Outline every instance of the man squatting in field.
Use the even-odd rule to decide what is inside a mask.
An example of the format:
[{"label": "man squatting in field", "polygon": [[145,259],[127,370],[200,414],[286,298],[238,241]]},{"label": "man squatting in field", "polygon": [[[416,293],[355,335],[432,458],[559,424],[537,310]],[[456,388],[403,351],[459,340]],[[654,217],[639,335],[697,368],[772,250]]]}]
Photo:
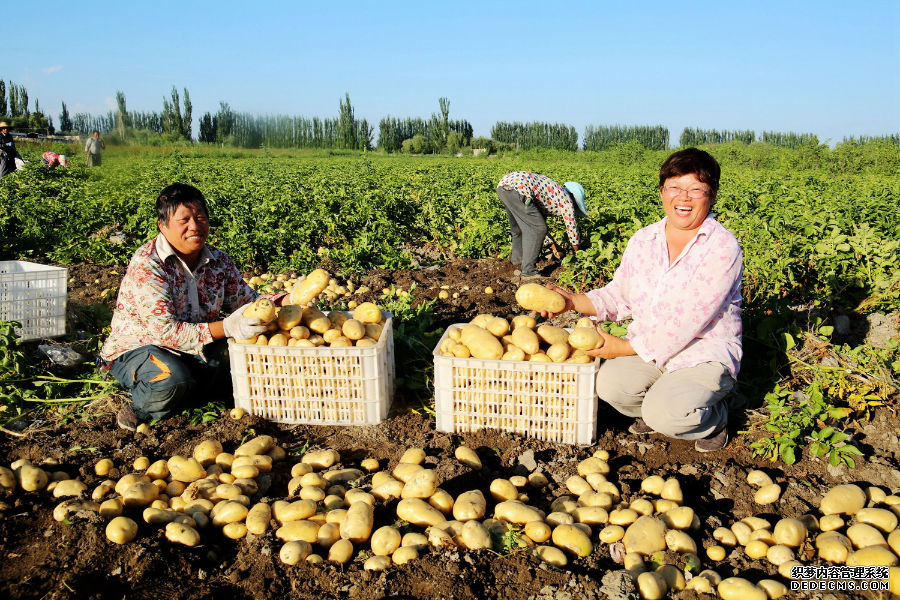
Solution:
[{"label": "man squatting in field", "polygon": [[691,148],[673,153],[662,166],[659,177],[659,191],[666,217],[634,233],[611,282],[605,287],[577,295],[553,285],[546,285],[565,297],[565,310],[576,310],[591,316],[596,321],[619,321],[632,317],[625,340],[600,331],[605,345],[587,353],[605,358],[597,377],[597,395],[621,413],[637,419],[628,430],[639,435],[655,431],[671,437],[695,441],[695,448],[702,453],[722,449],[728,442],[728,415],[737,394],[729,395],[735,385],[742,356],[741,290],[742,270],[742,251],[737,239],[710,214],[719,189],[720,167],[713,157],[704,151]]},{"label": "man squatting in field", "polygon": [[570,243],[576,252],[580,249],[581,238],[576,219],[576,210],[582,215],[586,215],[585,196],[584,188],[578,182],[567,182],[562,186],[548,177],[524,171],[516,171],[505,175],[498,184],[497,193],[507,212],[512,240],[511,262],[515,265],[521,265],[521,277],[526,280],[539,277],[536,265],[542,245],[548,242],[555,257],[560,257],[556,242],[548,233],[546,214],[553,214],[563,218]]},{"label": "man squatting in field", "polygon": [[[139,422],[167,417],[193,388],[200,386],[209,394],[230,394],[226,337],[247,339],[265,331],[258,318],[243,317],[239,308],[254,301],[259,296],[242,278],[236,266],[224,252],[206,244],[209,233],[208,209],[203,194],[196,188],[183,184],[173,184],[163,189],[156,202],[159,235],[136,251],[122,280],[109,336],[101,350],[101,362],[126,390],[132,392],[132,403],[119,410],[117,421],[119,426],[133,431]],[[267,296],[278,306],[289,304],[289,295],[281,293]],[[222,320],[222,313],[232,313]]]}]

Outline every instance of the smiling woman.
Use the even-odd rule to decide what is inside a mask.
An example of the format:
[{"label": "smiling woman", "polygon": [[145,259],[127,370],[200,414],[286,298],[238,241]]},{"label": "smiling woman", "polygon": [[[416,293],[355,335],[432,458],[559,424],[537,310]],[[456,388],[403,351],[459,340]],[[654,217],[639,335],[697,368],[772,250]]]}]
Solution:
[{"label": "smiling woman", "polygon": [[741,361],[741,304],[742,252],[736,238],[709,213],[718,192],[720,169],[713,156],[694,147],[671,154],[661,168],[659,190],[666,218],[638,231],[629,242],[613,280],[604,288],[577,295],[555,286],[548,286],[565,298],[565,310],[577,310],[603,322],[633,318],[625,340],[597,331],[605,339],[602,347],[587,353],[606,359],[597,376],[597,395],[621,413],[637,419],[629,431],[641,435],[656,431],[671,437],[696,440],[696,449],[701,452],[719,450],[727,444],[729,407],[725,399],[734,386]]}]

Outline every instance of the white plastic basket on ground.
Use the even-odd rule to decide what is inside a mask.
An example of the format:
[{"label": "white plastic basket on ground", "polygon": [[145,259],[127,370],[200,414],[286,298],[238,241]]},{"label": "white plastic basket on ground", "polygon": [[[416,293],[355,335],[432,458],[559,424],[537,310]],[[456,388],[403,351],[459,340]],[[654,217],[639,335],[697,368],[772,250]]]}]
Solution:
[{"label": "white plastic basket on ground", "polygon": [[67,269],[58,267],[21,261],[0,261],[0,320],[20,322],[21,326],[15,330],[22,341],[55,337],[65,335],[65,324],[67,292]]},{"label": "white plastic basket on ground", "polygon": [[380,423],[387,416],[393,396],[394,360],[392,316],[386,313],[386,321],[377,345],[361,347],[295,347],[240,344],[230,339],[228,343],[235,402],[235,406],[275,422],[297,424],[343,425],[371,425]]},{"label": "white plastic basket on ground", "polygon": [[536,362],[447,357],[440,355],[439,349],[449,333],[449,326],[433,352],[435,364],[435,405],[437,430],[452,433],[462,433],[491,428],[552,442],[585,445],[592,444],[596,438],[597,414],[596,377],[600,362],[599,358],[588,364]]}]

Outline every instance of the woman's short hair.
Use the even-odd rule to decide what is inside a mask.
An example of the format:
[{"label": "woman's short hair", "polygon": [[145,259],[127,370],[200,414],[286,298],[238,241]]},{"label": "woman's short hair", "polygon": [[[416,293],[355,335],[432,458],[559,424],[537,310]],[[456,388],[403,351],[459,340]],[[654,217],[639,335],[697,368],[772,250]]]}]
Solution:
[{"label": "woman's short hair", "polygon": [[178,209],[181,205],[196,203],[200,205],[208,219],[209,213],[205,198],[200,190],[190,185],[178,183],[167,186],[163,189],[156,201],[156,210],[158,221],[167,226],[170,218]]},{"label": "woman's short hair", "polygon": [[677,151],[670,155],[662,165],[659,176],[659,186],[662,187],[667,179],[693,174],[702,182],[711,187],[710,195],[714,198],[718,191],[721,168],[714,157],[705,151],[695,148],[688,148]]}]

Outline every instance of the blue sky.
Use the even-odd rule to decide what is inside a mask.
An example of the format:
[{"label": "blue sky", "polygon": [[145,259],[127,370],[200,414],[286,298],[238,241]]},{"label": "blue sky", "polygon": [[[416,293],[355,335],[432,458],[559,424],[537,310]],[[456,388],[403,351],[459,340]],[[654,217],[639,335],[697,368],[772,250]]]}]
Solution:
[{"label": "blue sky", "polygon": [[34,3],[14,2],[4,8],[4,59],[0,65],[0,79],[26,86],[33,110],[35,98],[57,123],[62,100],[72,112],[106,113],[119,89],[125,93],[130,110],[158,111],[173,85],[190,91],[195,121],[206,111],[215,112],[221,100],[242,113],[335,117],[343,94],[348,92],[357,115],[375,127],[383,116],[426,118],[438,110],[438,97],[450,98],[450,118],[470,120],[477,135],[489,135],[493,123],[502,120],[564,122],[583,134],[586,125],[665,125],[675,142],[684,127],[813,133],[833,144],[848,136],[900,133],[900,1],[894,0],[702,2],[624,1],[562,1],[346,2],[198,1],[110,2],[95,0],[87,10],[74,3],[36,8]]}]

